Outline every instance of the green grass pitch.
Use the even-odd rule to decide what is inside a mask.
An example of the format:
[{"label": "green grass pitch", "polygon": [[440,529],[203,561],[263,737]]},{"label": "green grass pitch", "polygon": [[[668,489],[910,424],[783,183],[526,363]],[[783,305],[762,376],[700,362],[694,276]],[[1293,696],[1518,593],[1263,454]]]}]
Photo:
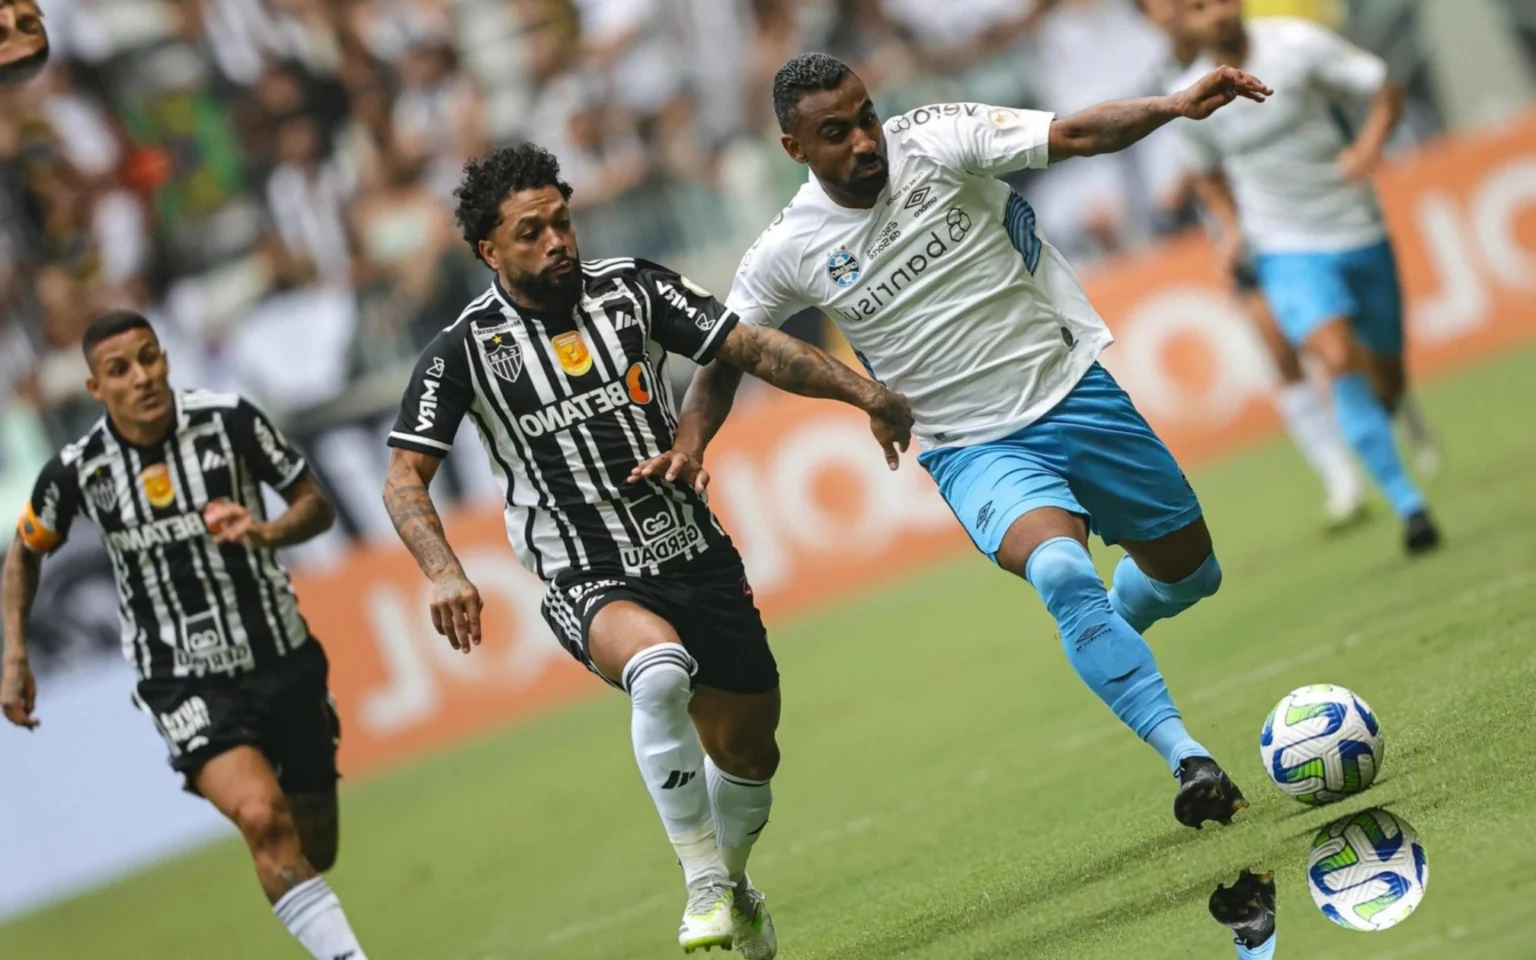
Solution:
[{"label": "green grass pitch", "polygon": [[[1227,574],[1221,594],[1149,636],[1189,726],[1233,773],[1254,803],[1231,828],[1190,832],[1171,819],[1174,780],[1072,675],[1043,611],[1027,587],[971,555],[774,632],[786,692],[777,805],[752,869],[776,915],[785,960],[1231,958],[1231,942],[1204,911],[1210,889],[1246,866],[1278,871],[1280,956],[1321,960],[1530,959],[1536,940],[1536,780],[1531,732],[1536,686],[1536,351],[1526,349],[1427,388],[1424,398],[1448,445],[1448,473],[1428,489],[1449,540],[1442,553],[1413,563],[1400,554],[1397,526],[1378,502],[1372,524],[1333,540],[1320,533],[1320,490],[1289,447],[1276,441],[1195,475]],[[679,872],[631,763],[625,699],[612,693],[344,791],[342,860],[331,878],[372,958],[638,960],[681,956],[673,938],[682,900]],[[267,910],[234,839],[1,928],[0,955],[22,958],[296,958],[302,955]],[[1284,692],[1306,682],[1337,682],[1356,689],[1380,715],[1387,743],[1383,774],[1367,795],[1322,810],[1302,806],[1274,790],[1259,765],[1257,737],[1265,714]],[[1420,912],[1387,933],[1357,934],[1332,926],[1309,901],[1303,869],[1311,835],[1327,820],[1372,805],[1386,805],[1422,832],[1432,874]],[[1116,552],[1095,550],[1106,573]]]}]

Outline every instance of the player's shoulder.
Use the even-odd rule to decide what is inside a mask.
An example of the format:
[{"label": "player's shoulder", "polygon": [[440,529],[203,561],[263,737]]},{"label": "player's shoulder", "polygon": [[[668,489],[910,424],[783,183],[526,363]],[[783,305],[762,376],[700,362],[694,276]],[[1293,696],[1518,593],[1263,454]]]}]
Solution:
[{"label": "player's shoulder", "polygon": [[791,200],[770,222],[744,254],[738,267],[738,274],[749,271],[758,274],[768,271],[793,273],[805,255],[809,238],[817,232],[828,218],[822,202],[826,194],[809,177]]},{"label": "player's shoulder", "polygon": [[1304,47],[1315,43],[1319,40],[1331,39],[1335,34],[1327,27],[1315,21],[1300,17],[1288,16],[1270,16],[1250,19],[1246,22],[1250,38],[1256,41],[1292,47]]},{"label": "player's shoulder", "polygon": [[218,411],[225,411],[239,408],[244,401],[240,394],[200,389],[178,391],[178,400],[182,410],[191,414]]},{"label": "player's shoulder", "polygon": [[469,301],[452,322],[442,328],[434,337],[429,349],[441,350],[446,346],[462,343],[473,332],[486,326],[504,324],[508,319],[508,307],[493,281],[482,293]]}]

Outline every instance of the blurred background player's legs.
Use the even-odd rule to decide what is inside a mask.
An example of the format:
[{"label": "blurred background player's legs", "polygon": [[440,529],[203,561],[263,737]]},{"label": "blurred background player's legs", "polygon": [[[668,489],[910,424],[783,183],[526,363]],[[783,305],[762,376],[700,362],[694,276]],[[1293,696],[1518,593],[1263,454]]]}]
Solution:
[{"label": "blurred background player's legs", "polygon": [[1329,403],[1307,377],[1297,353],[1278,326],[1260,289],[1252,265],[1244,263],[1238,270],[1235,280],[1239,299],[1275,364],[1280,380],[1275,397],[1275,406],[1295,447],[1322,482],[1325,490],[1325,516],[1330,524],[1343,525],[1359,517],[1364,507],[1365,486]]},{"label": "blurred background player's legs", "polygon": [[[269,761],[253,746],[240,746],[213,757],[193,776],[197,790],[238,827],[250,850],[259,881],[279,920],[316,960],[334,960],[339,957],[367,960],[335,894],[307,856],[303,836]],[[310,821],[310,841],[317,850],[329,850],[333,862],[336,838],[317,836]]]},{"label": "blurred background player's legs", "polygon": [[1351,253],[1265,255],[1258,260],[1260,277],[1276,318],[1290,340],[1318,361],[1332,383],[1335,412],[1342,432],[1405,528],[1405,547],[1414,553],[1437,546],[1440,537],[1428,514],[1426,500],[1405,469],[1394,441],[1390,409],[1378,394],[1379,383],[1373,382],[1372,352],[1360,341],[1365,337],[1380,338],[1383,334],[1371,324],[1380,314],[1365,307],[1350,281]]}]

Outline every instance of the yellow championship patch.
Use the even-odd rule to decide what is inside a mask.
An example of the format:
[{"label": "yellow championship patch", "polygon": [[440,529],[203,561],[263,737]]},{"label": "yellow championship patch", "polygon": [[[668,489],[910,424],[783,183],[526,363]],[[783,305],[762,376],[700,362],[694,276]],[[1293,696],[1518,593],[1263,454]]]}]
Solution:
[{"label": "yellow championship patch", "polygon": [[164,463],[148,466],[141,472],[140,479],[147,498],[153,508],[162,509],[171,506],[175,500],[175,489],[167,467]]},{"label": "yellow championship patch", "polygon": [[43,525],[35,513],[29,502],[25,507],[18,524],[18,535],[24,545],[37,553],[47,553],[57,547],[62,539],[59,534]]},{"label": "yellow championship patch", "polygon": [[591,355],[580,331],[571,331],[554,336],[551,341],[562,367],[567,374],[573,376],[581,376],[590,370],[593,363]]}]

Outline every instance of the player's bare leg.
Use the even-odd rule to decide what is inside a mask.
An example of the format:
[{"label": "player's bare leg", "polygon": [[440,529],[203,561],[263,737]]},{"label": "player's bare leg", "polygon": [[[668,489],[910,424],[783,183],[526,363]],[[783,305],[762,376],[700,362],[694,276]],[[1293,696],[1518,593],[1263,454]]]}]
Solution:
[{"label": "player's bare leg", "polygon": [[339,839],[339,818],[337,793],[333,790],[321,793],[289,793],[287,797],[305,857],[317,873],[325,873],[333,867],[338,855]]},{"label": "player's bare leg", "polygon": [[701,742],[689,714],[695,663],[668,622],[637,603],[619,599],[601,608],[588,630],[588,655],[599,673],[618,682],[630,694],[632,706],[632,738],[637,764],[682,867],[689,894],[678,938],[685,952],[731,946],[733,939],[733,886],[718,849]]},{"label": "player's bare leg", "polygon": [[275,913],[292,935],[318,960],[367,960],[333,891],[305,855],[303,842],[292,808],[264,754],[252,747],[240,746],[214,757],[195,774],[194,787],[238,827],[250,850],[259,881]]},{"label": "player's bare leg", "polygon": [[[1011,525],[996,556],[1000,566],[1029,580],[1056,621],[1064,651],[1077,674],[1125,725],[1162,755],[1182,784],[1173,806],[1176,819],[1197,829],[1207,820],[1226,822],[1246,803],[1238,790],[1185,728],[1148,645],[1111,599],[1093,564],[1087,548],[1088,527],[1084,517],[1048,506],[1025,513]],[[1221,578],[1204,524],[1199,520],[1167,538],[1150,555],[1151,574],[1177,578],[1175,585],[1185,592],[1213,593]]]},{"label": "player's bare leg", "polygon": [[1405,527],[1405,546],[1410,553],[1422,552],[1439,545],[1439,534],[1428,514],[1424,498],[1403,467],[1392,433],[1391,414],[1377,394],[1377,385],[1372,382],[1372,358],[1356,339],[1349,319],[1340,317],[1326,322],[1309,334],[1305,350],[1317,358],[1329,375],[1333,385],[1336,412],[1342,431]]},{"label": "player's bare leg", "polygon": [[1325,513],[1331,526],[1343,526],[1363,516],[1365,486],[1328,403],[1307,379],[1299,356],[1275,321],[1262,292],[1252,290],[1241,297],[1245,309],[1276,367],[1280,380],[1275,399],[1276,406],[1293,444],[1325,486]]},{"label": "player's bare leg", "polygon": [[1443,465],[1443,455],[1438,438],[1420,409],[1408,386],[1408,379],[1403,354],[1385,355],[1367,352],[1366,360],[1373,387],[1379,399],[1402,429],[1404,438],[1409,446],[1416,470],[1423,476],[1432,477],[1438,474]]},{"label": "player's bare leg", "polygon": [[719,851],[735,888],[733,948],[746,960],[771,960],[777,953],[776,932],[763,895],[750,881],[745,868],[752,848],[768,823],[772,800],[771,780],[778,767],[780,755],[775,736],[781,713],[781,698],[778,689],[763,694],[738,694],[702,685],[696,689],[690,710],[706,754],[706,774]]}]

